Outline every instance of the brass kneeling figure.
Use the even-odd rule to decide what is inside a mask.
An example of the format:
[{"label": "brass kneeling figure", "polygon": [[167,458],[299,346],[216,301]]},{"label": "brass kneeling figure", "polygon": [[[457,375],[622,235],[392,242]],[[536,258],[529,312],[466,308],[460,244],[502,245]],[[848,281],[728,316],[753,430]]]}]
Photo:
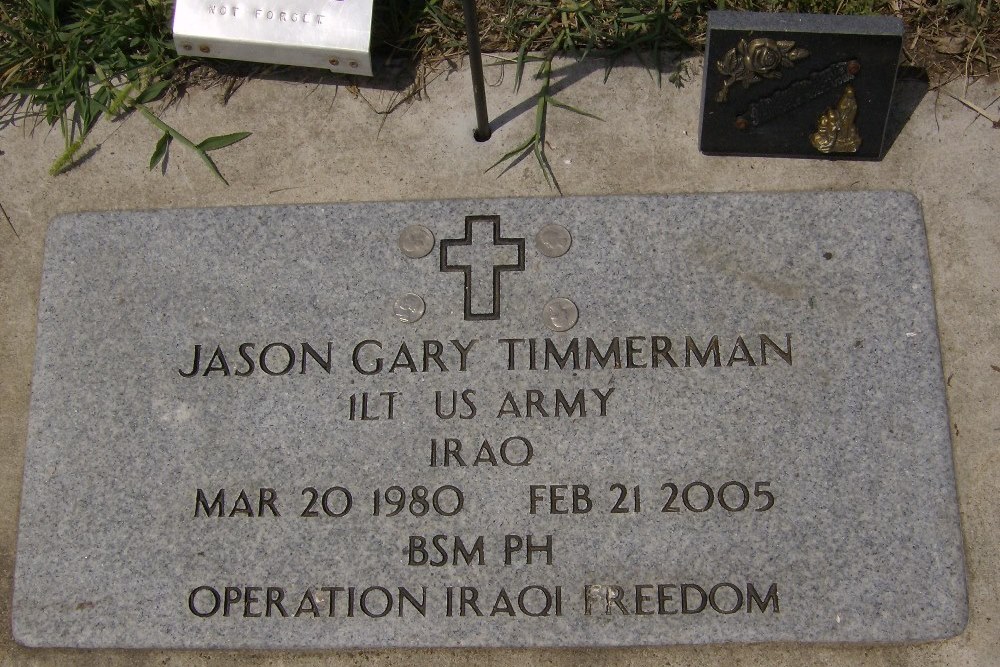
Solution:
[{"label": "brass kneeling figure", "polygon": [[816,132],[810,136],[810,141],[814,148],[823,153],[855,153],[861,145],[861,137],[855,125],[855,120],[858,108],[854,90],[851,86],[847,86],[841,98],[835,107],[829,109],[819,118]]}]

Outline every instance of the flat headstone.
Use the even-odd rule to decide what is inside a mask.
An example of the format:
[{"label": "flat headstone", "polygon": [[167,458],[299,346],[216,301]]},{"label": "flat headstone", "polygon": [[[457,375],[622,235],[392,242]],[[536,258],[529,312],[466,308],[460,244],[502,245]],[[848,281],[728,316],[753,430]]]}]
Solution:
[{"label": "flat headstone", "polygon": [[853,16],[709,11],[703,84],[700,148],[705,154],[724,154],[848,159],[881,159],[885,150],[885,135],[902,45],[903,23],[899,18],[884,16]]},{"label": "flat headstone", "polygon": [[739,641],[908,642],[952,636],[965,627],[966,594],[952,458],[925,238],[918,201],[898,192],[494,200],[98,213],[58,218],[49,229],[43,279],[13,602],[14,636],[27,645],[91,647],[295,647],[643,645]]}]

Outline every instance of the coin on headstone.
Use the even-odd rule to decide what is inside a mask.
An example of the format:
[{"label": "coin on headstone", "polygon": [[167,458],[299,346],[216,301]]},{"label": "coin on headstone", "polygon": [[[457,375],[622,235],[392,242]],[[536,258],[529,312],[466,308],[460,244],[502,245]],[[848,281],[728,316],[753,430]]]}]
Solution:
[{"label": "coin on headstone", "polygon": [[393,311],[395,316],[403,323],[410,323],[418,321],[423,315],[425,311],[425,304],[423,300],[419,295],[411,293],[407,293],[396,300]]},{"label": "coin on headstone", "polygon": [[412,258],[420,258],[425,256],[430,253],[433,248],[435,240],[433,233],[426,226],[420,225],[410,225],[401,232],[398,243],[401,250],[405,256]]},{"label": "coin on headstone", "polygon": [[572,328],[578,320],[578,309],[574,302],[566,298],[560,297],[551,300],[543,307],[543,317],[547,326],[553,330],[559,332],[566,331]]},{"label": "coin on headstone", "polygon": [[571,246],[572,240],[570,233],[565,227],[557,224],[548,224],[541,229],[537,234],[535,238],[536,246],[541,253],[548,257],[557,257],[561,256],[567,252]]}]

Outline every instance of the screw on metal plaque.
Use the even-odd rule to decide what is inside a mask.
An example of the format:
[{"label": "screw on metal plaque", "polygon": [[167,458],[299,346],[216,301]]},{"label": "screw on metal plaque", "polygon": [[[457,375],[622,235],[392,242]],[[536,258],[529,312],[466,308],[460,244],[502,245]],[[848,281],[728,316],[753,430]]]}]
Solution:
[{"label": "screw on metal plaque", "polygon": [[[464,276],[464,320],[496,320],[500,318],[501,272],[525,271],[525,250],[526,242],[524,238],[502,238],[500,232],[500,217],[495,215],[480,215],[465,217],[465,232],[463,238],[440,240],[440,271],[445,272],[462,272]],[[498,258],[499,254],[507,257]]]},{"label": "screw on metal plaque", "polygon": [[545,256],[555,258],[563,255],[569,250],[572,243],[572,238],[570,232],[563,226],[556,224],[547,224],[536,234],[535,241],[537,249]]},{"label": "screw on metal plaque", "polygon": [[418,321],[423,315],[425,311],[425,302],[419,295],[411,293],[407,293],[396,300],[393,311],[395,316],[403,323],[412,323]]},{"label": "screw on metal plaque", "polygon": [[551,300],[543,307],[543,317],[547,326],[553,330],[559,332],[567,331],[575,325],[578,319],[579,313],[578,309],[574,302],[566,298],[560,297]]},{"label": "screw on metal plaque", "polygon": [[430,229],[422,225],[409,225],[401,233],[398,240],[399,247],[405,256],[412,258],[420,258],[425,256],[430,253],[433,248],[435,239],[433,234]]}]

